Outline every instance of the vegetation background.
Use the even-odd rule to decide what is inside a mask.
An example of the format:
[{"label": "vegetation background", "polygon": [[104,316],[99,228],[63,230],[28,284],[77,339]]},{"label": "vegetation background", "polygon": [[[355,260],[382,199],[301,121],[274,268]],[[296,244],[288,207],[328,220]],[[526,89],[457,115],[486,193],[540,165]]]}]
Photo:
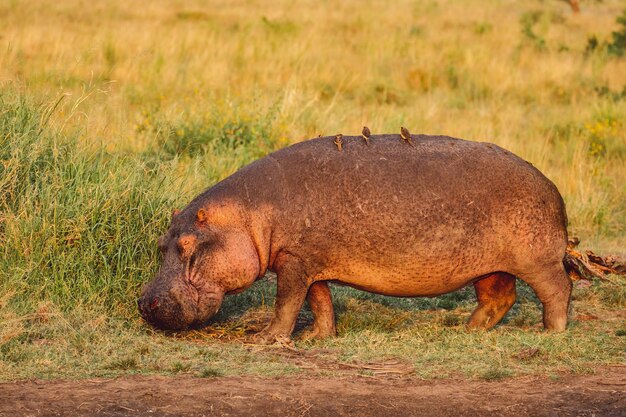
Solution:
[{"label": "vegetation background", "polygon": [[[218,318],[206,330],[165,335],[142,324],[134,304],[141,286],[158,268],[156,237],[166,229],[172,208],[184,206],[197,193],[255,159],[283,146],[322,134],[357,134],[365,124],[375,133],[396,132],[402,124],[415,133],[442,134],[500,144],[533,163],[557,184],[566,201],[572,235],[581,237],[582,245],[604,253],[626,254],[626,13],[622,0],[587,0],[575,16],[564,1],[399,0],[392,5],[384,1],[150,1],[64,2],[7,0],[0,3],[0,380],[117,375],[124,373],[187,373],[207,377],[228,374],[281,374],[303,372],[308,368],[274,350],[242,345],[240,337],[266,320],[274,297],[271,277],[241,295],[228,298]],[[489,332],[468,332],[462,325],[475,305],[471,288],[433,299],[391,299],[334,286],[340,336],[329,341],[295,342],[297,347],[316,351],[325,364],[355,364],[394,358],[425,378],[458,375],[491,379],[526,373],[587,372],[602,364],[624,362],[626,282],[614,275],[605,281],[576,286],[570,331],[556,336],[541,333],[539,304],[530,291],[520,283],[520,299],[501,327]],[[303,312],[300,327],[311,322],[310,312]]]}]

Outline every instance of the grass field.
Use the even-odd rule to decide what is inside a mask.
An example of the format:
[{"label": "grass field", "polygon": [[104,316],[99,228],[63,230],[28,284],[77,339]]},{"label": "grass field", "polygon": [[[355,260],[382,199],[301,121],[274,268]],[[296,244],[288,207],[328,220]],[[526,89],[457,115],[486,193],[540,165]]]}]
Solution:
[{"label": "grass field", "polygon": [[[125,2],[114,0],[86,6],[79,0],[59,2],[10,0],[0,6],[0,379],[106,376],[130,373],[189,373],[206,377],[228,374],[282,375],[310,369],[298,359],[286,358],[282,350],[243,345],[240,338],[265,318],[273,301],[273,281],[262,281],[245,293],[228,298],[215,323],[206,330],[166,336],[142,324],[134,304],[140,288],[158,269],[156,238],[167,226],[172,208],[184,206],[195,194],[269,151],[321,134],[356,134],[367,124],[374,133],[397,132],[402,124],[415,133],[442,134],[497,143],[529,160],[555,182],[566,200],[572,235],[581,237],[582,245],[603,253],[626,254],[626,57],[620,55],[619,33],[626,34],[626,23],[617,22],[625,7],[620,0],[585,1],[580,15],[572,15],[565,1],[398,1],[392,7],[381,1],[307,2]],[[550,335],[540,332],[540,309],[532,293],[523,286],[519,302],[501,327],[489,332],[468,332],[462,324],[475,305],[471,288],[434,299],[394,299],[333,287],[340,337],[320,342],[296,342],[297,347],[320,353],[315,366],[332,375],[336,364],[355,364],[392,358],[415,367],[416,374],[426,377],[465,376],[492,379],[527,373],[585,372],[603,364],[624,363],[626,281],[614,275],[605,281],[575,288],[571,330],[562,335]],[[303,313],[302,324],[311,322],[310,313]]]}]

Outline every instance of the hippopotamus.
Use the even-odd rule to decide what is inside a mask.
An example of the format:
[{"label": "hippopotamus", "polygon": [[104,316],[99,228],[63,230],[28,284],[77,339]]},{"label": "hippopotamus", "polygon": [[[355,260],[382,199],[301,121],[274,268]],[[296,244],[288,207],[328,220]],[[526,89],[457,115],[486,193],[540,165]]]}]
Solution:
[{"label": "hippopotamus", "polygon": [[563,266],[567,243],[567,218],[563,200],[555,185],[530,163],[494,144],[440,136],[387,134],[383,135],[322,137],[297,143],[272,153],[244,167],[196,197],[181,211],[174,211],[169,228],[157,241],[164,260],[155,278],[145,286],[138,302],[141,315],[150,323],[161,329],[181,329],[205,325],[219,309],[225,295],[242,292],[271,270],[276,273],[277,290],[272,320],[256,337],[262,341],[291,336],[298,313],[307,299],[315,319],[308,336],[325,337],[337,334],[329,281],[378,294],[400,297],[438,296],[473,284],[478,304],[468,323],[471,328],[491,328],[501,320],[516,300],[516,278],[528,283],[542,304],[544,329],[559,331],[565,330],[572,284]]}]

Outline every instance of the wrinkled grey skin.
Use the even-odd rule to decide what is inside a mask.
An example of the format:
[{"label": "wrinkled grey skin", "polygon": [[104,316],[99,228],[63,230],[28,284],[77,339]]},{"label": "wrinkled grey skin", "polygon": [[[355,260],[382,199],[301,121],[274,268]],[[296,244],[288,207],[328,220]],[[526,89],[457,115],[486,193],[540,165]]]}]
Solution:
[{"label": "wrinkled grey skin", "polygon": [[265,340],[290,335],[305,298],[310,304],[315,317],[312,336],[328,336],[336,333],[328,280],[371,292],[395,296],[437,296],[474,283],[479,303],[469,326],[489,328],[497,323],[515,301],[515,276],[531,285],[544,307],[544,326],[553,330],[565,330],[571,285],[563,266],[567,237],[564,202],[555,186],[532,165],[498,146],[440,136],[413,135],[413,146],[396,135],[374,135],[367,145],[361,137],[344,137],[341,152],[331,137],[314,139],[279,150],[247,166],[204,192],[173,218],[171,226],[159,243],[163,252],[163,264],[155,279],[144,288],[139,304],[142,317],[159,328],[180,329],[205,323],[219,308],[224,295],[244,290],[269,270],[277,272],[277,295],[273,320],[258,338]]}]

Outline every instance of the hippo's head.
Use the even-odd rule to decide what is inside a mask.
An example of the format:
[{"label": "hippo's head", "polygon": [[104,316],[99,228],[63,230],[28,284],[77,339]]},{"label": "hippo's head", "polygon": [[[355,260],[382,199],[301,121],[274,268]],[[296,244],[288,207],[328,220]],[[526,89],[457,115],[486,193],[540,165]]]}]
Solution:
[{"label": "hippo's head", "polygon": [[259,260],[255,247],[236,210],[228,206],[194,209],[190,206],[181,212],[174,211],[171,225],[167,233],[159,238],[158,245],[162,255],[162,265],[155,278],[145,286],[138,301],[139,310],[144,319],[160,329],[182,329],[203,324],[218,311],[225,294],[238,292],[250,286],[259,275]]}]

